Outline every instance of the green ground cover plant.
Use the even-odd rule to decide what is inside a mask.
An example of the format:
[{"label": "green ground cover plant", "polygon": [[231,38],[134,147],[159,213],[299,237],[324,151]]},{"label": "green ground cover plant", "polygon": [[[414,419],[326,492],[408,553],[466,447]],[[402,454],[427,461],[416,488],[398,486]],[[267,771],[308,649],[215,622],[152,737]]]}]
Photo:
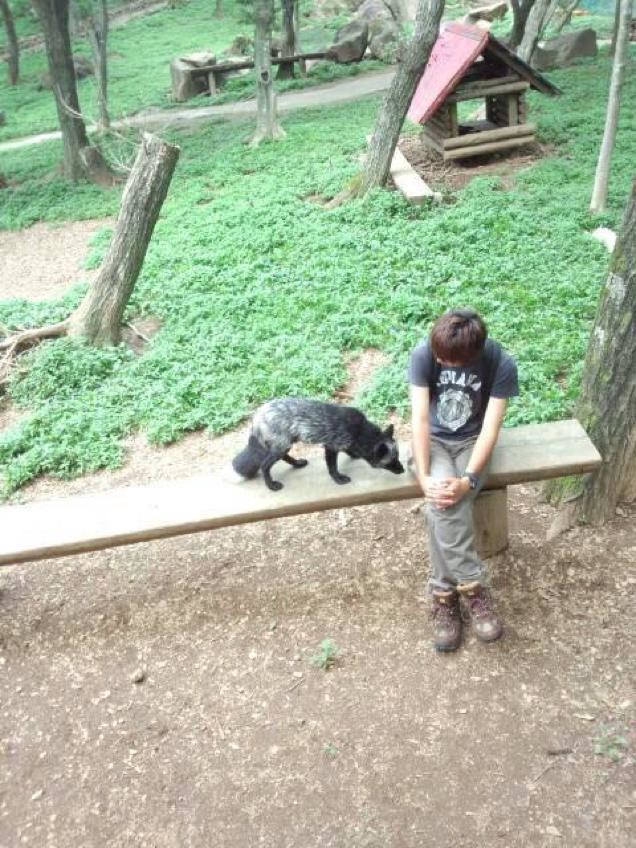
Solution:
[{"label": "green ground cover plant", "polygon": [[[613,162],[608,214],[592,220],[586,213],[603,122],[610,64],[604,57],[551,75],[564,92],[562,98],[531,97],[531,110],[543,140],[556,146],[556,154],[519,173],[513,188],[506,191],[495,177],[475,179],[449,203],[431,208],[411,208],[396,192],[376,191],[366,200],[327,211],[313,199],[336,194],[354,174],[377,110],[378,98],[285,116],[286,140],[253,149],[244,144],[253,122],[212,125],[195,131],[172,133],[183,152],[128,311],[129,319],[155,315],[162,327],[141,357],[124,348],[96,351],[70,340],[50,341],[23,359],[10,390],[11,400],[28,414],[0,437],[0,467],[5,495],[42,473],[70,476],[122,462],[122,438],[138,429],[152,442],[167,443],[201,427],[214,435],[239,423],[260,402],[277,395],[298,394],[328,398],[345,379],[344,354],[376,346],[392,357],[357,403],[379,420],[391,409],[408,413],[405,371],[410,349],[425,333],[432,319],[451,304],[470,304],[485,313],[492,332],[519,360],[522,394],[511,406],[508,424],[555,419],[569,414],[578,390],[581,364],[608,256],[588,232],[600,223],[617,226],[627,197],[636,153],[636,115],[624,108]],[[120,191],[68,185],[51,173],[59,156],[58,144],[7,153],[2,169],[18,185],[3,193],[0,224],[4,228],[39,220],[59,221],[114,213]],[[84,288],[78,284],[61,303],[0,302],[0,324],[7,328],[37,325],[63,317],[78,302]],[[623,95],[625,104],[636,97],[636,80],[629,74]],[[131,156],[132,148],[119,139],[118,157]]]}]

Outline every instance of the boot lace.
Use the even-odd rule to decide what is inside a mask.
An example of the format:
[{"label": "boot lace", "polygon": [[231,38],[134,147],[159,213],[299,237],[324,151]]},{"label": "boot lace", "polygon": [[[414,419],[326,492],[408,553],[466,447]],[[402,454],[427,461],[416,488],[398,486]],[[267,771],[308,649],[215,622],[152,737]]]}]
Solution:
[{"label": "boot lace", "polygon": [[456,604],[447,604],[436,601],[432,611],[432,616],[435,621],[440,623],[443,626],[450,625],[455,617],[456,618],[458,611]]},{"label": "boot lace", "polygon": [[490,605],[490,601],[486,594],[483,591],[478,594],[469,597],[468,600],[471,613],[478,618],[483,618],[491,616],[493,612]]}]

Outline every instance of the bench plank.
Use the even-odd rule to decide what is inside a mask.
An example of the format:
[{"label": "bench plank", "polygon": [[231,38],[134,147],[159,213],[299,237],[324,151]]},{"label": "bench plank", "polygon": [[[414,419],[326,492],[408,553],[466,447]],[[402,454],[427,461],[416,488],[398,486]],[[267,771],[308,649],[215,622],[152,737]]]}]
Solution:
[{"label": "bench plank", "polygon": [[[352,483],[339,487],[329,477],[322,459],[313,461],[306,469],[295,470],[281,462],[275,468],[274,476],[286,485],[281,492],[269,492],[261,478],[236,484],[225,480],[221,473],[211,473],[185,479],[120,488],[107,491],[27,504],[0,506],[0,566],[9,564],[77,553],[257,521],[317,511],[420,497],[421,493],[412,473],[397,475],[371,468],[363,461],[341,457],[339,468],[352,477]],[[507,485],[593,471],[601,464],[602,459],[577,420],[528,425],[503,430],[495,450],[487,488],[500,488]],[[402,456],[408,455],[408,448],[402,445]]]}]

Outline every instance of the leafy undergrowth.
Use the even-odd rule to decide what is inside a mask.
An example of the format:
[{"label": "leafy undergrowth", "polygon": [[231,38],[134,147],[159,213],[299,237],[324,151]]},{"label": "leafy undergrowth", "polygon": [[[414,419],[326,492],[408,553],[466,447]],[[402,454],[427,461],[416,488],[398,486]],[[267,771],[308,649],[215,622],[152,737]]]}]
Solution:
[{"label": "leafy undergrowth", "polygon": [[[451,304],[471,304],[485,314],[492,332],[519,360],[522,394],[511,406],[508,424],[554,419],[568,414],[577,391],[581,361],[608,259],[604,248],[590,238],[589,231],[600,222],[617,226],[627,197],[636,153],[636,115],[624,108],[613,162],[609,212],[599,220],[586,213],[604,117],[609,62],[586,63],[551,76],[564,92],[562,98],[531,97],[532,119],[538,121],[542,138],[557,146],[560,154],[518,174],[514,188],[505,192],[495,178],[476,180],[455,196],[455,203],[432,208],[410,208],[396,192],[376,191],[366,200],[328,211],[307,198],[334,195],[353,175],[377,110],[377,99],[285,116],[286,140],[252,149],[244,144],[252,123],[214,125],[192,133],[174,133],[183,152],[128,311],[131,317],[157,315],[162,328],[140,358],[125,349],[95,351],[68,340],[50,341],[25,358],[10,393],[15,403],[32,413],[0,437],[0,467],[8,493],[43,472],[66,476],[121,463],[121,438],[139,428],[153,442],[167,443],[198,427],[216,434],[240,422],[261,400],[292,393],[328,397],[345,379],[343,353],[374,347],[386,351],[392,360],[358,402],[378,419],[392,408],[407,413],[406,365],[409,350],[424,334],[432,318]],[[73,188],[49,174],[59,150],[54,144],[5,156],[6,176],[21,179],[2,210],[4,228],[37,219],[60,220],[113,213],[118,194],[84,186]],[[39,304],[13,300],[0,305],[0,324],[10,327],[35,325],[64,316],[82,295],[78,287],[62,302]],[[630,74],[623,95],[625,105],[636,98],[636,82]],[[104,249],[104,238],[97,238],[93,250]]]}]

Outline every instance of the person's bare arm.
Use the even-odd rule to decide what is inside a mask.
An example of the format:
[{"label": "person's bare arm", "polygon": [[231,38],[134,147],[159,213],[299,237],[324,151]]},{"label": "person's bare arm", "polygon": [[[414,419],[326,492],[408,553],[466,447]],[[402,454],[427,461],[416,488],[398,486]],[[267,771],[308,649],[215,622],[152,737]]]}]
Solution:
[{"label": "person's bare arm", "polygon": [[425,481],[430,471],[430,435],[429,414],[430,392],[429,388],[411,385],[410,390],[411,399],[412,431],[412,449],[417,479],[423,492],[425,493]]},{"label": "person's bare arm", "polygon": [[495,398],[491,397],[487,406],[481,431],[474,446],[466,471],[480,474],[487,464],[497,441],[507,408],[508,401],[504,398]]}]

